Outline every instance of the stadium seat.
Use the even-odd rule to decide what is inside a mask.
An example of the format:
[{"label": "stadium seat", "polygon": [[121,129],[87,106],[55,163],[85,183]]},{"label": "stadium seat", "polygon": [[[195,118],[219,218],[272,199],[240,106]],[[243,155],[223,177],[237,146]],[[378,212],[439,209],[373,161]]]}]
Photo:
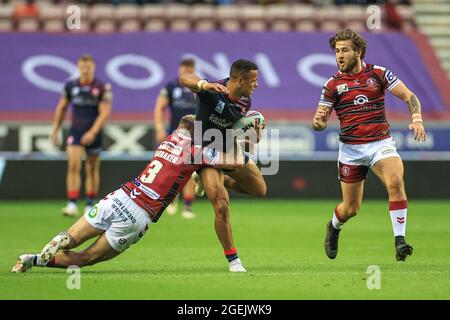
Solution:
[{"label": "stadium seat", "polygon": [[140,22],[138,19],[132,19],[134,20],[129,19],[128,20],[124,20],[120,21],[118,30],[120,31],[118,32],[135,32],[140,31],[141,27]]},{"label": "stadium seat", "polygon": [[355,21],[357,21],[361,22],[366,21],[367,15],[366,11],[366,7],[365,7],[358,5],[346,5],[339,9],[339,11],[340,15],[345,22],[347,23]]},{"label": "stadium seat", "polygon": [[66,30],[65,21],[62,19],[56,20],[58,19],[51,19],[47,20],[44,20],[42,30],[46,32],[63,32]]},{"label": "stadium seat", "polygon": [[114,18],[115,12],[115,8],[113,5],[107,4],[99,4],[92,6],[88,11],[89,17],[92,21],[107,20],[111,20]]},{"label": "stadium seat", "polygon": [[226,32],[240,32],[242,29],[240,20],[236,19],[230,19],[228,20],[222,20],[219,22],[220,30]]},{"label": "stadium seat", "polygon": [[270,30],[276,32],[288,32],[292,29],[290,21],[284,19],[282,20],[276,20],[270,23]]},{"label": "stadium seat", "polygon": [[219,31],[220,30],[227,32],[237,32],[241,31],[242,27],[241,26],[241,22],[239,16],[239,8],[233,5],[231,6],[220,6],[216,9],[216,13],[219,27]]},{"label": "stadium seat", "polygon": [[170,19],[169,24],[169,29],[170,31],[181,32],[186,32],[191,30],[191,27],[190,20],[186,18],[185,19],[181,18],[177,18],[179,19]]},{"label": "stadium seat", "polygon": [[8,32],[13,31],[14,27],[13,23],[11,19],[0,19],[0,32]]},{"label": "stadium seat", "polygon": [[162,6],[149,4],[150,5],[145,5],[140,8],[139,11],[139,16],[141,20],[147,21],[151,19],[163,19],[164,17],[164,9]]},{"label": "stadium seat", "polygon": [[166,28],[166,24],[164,19],[158,18],[160,19],[155,18],[151,18],[144,22],[144,30],[148,32],[160,32],[165,30]]},{"label": "stadium seat", "polygon": [[118,6],[114,12],[115,16],[116,19],[121,21],[124,20],[138,20],[139,14],[139,7],[135,5],[131,4],[122,4]]},{"label": "stadium seat", "polygon": [[269,5],[266,9],[265,15],[268,23],[270,26],[271,31],[280,32],[287,32],[291,30],[291,25],[289,17],[289,6],[282,4],[278,4],[274,5]]},{"label": "stadium seat", "polygon": [[194,24],[194,29],[195,31],[204,32],[208,32],[215,31],[216,29],[216,25],[215,21],[211,19],[212,20],[200,19],[202,20],[195,21]]},{"label": "stadium seat", "polygon": [[166,6],[164,11],[165,15],[169,20],[178,19],[182,20],[183,19],[188,19],[189,15],[190,8],[186,5],[185,4],[181,4],[173,3],[174,4],[169,4]]},{"label": "stadium seat", "polygon": [[39,22],[37,18],[22,18],[17,21],[17,27],[18,31],[27,32],[35,32],[39,30],[40,26],[39,27]]},{"label": "stadium seat", "polygon": [[321,23],[320,24],[320,30],[324,32],[335,32],[338,30],[342,29],[342,25],[337,21],[329,20],[331,21],[324,21]]},{"label": "stadium seat", "polygon": [[366,31],[366,25],[365,21],[358,21],[354,20],[356,21],[351,21],[346,24],[345,27],[353,30],[357,32],[362,32]]},{"label": "stadium seat", "polygon": [[111,20],[101,20],[94,24],[95,26],[95,27],[94,31],[98,33],[111,33],[115,31],[116,31],[116,25],[115,21]]},{"label": "stadium seat", "polygon": [[6,3],[8,4],[1,4],[0,7],[0,19],[11,19],[14,9],[13,5],[10,3]]},{"label": "stadium seat", "polygon": [[309,32],[316,31],[317,28],[315,23],[313,21],[309,20],[303,20],[305,21],[300,20],[294,23],[294,30],[298,32]]}]

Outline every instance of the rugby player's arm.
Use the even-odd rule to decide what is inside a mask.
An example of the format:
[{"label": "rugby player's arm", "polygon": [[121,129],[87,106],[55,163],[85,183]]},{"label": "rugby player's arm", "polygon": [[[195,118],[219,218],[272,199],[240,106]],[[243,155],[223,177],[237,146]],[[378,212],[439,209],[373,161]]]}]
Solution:
[{"label": "rugby player's arm", "polygon": [[99,134],[110,115],[112,106],[111,101],[107,100],[104,100],[100,102],[99,107],[99,113],[94,123],[88,132],[95,136]]},{"label": "rugby player's arm", "polygon": [[228,89],[224,86],[218,83],[211,83],[206,80],[202,79],[197,75],[193,74],[182,74],[179,79],[181,84],[196,93],[198,93],[203,90],[210,92],[217,93],[222,93],[227,94],[229,93]]},{"label": "rugby player's arm", "polygon": [[412,123],[408,126],[413,131],[414,139],[417,141],[425,141],[426,137],[425,128],[424,130],[421,108],[421,104],[418,98],[403,82],[399,82],[390,92],[395,96],[399,98],[404,101],[407,105],[412,118]]},{"label": "rugby player's arm", "polygon": [[59,142],[57,136],[66,112],[69,104],[69,100],[66,96],[62,95],[57,105],[54,116],[52,130],[51,137],[52,143],[56,146]]},{"label": "rugby player's arm", "polygon": [[313,129],[318,131],[323,130],[327,127],[327,122],[331,112],[330,113],[330,108],[324,105],[320,104],[319,104],[316,110],[316,112],[313,119],[312,126]]},{"label": "rugby player's arm", "polygon": [[166,133],[164,123],[164,115],[166,110],[169,105],[169,99],[167,96],[160,94],[157,99],[156,102],[154,110],[154,118],[156,135],[157,143],[161,143],[165,137]]}]

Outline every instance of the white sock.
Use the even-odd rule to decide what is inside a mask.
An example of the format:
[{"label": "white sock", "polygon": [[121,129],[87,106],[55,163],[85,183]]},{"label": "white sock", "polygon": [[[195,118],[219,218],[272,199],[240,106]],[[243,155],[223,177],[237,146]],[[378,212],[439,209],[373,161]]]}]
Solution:
[{"label": "white sock", "polygon": [[36,257],[36,266],[43,267],[44,267],[48,264],[46,263],[41,262],[41,254],[37,254]]},{"label": "white sock", "polygon": [[394,235],[395,236],[405,236],[406,229],[407,211],[407,201],[394,201],[396,202],[391,201],[389,205],[390,210],[390,214]]},{"label": "white sock", "polygon": [[335,229],[341,229],[344,224],[343,222],[339,221],[339,219],[337,217],[335,212],[333,212],[332,220],[332,224]]}]

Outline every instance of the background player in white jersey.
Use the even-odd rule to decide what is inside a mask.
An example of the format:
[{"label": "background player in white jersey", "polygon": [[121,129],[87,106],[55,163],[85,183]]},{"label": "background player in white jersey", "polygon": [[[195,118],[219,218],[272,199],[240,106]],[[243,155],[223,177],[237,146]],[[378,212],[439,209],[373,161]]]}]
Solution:
[{"label": "background player in white jersey", "polygon": [[[193,92],[180,84],[179,77],[184,74],[191,74],[195,73],[195,61],[191,58],[185,58],[180,61],[178,72],[178,77],[168,82],[161,91],[156,101],[154,111],[154,116],[156,139],[157,144],[161,143],[166,137],[168,132],[173,132],[177,127],[180,120],[184,115],[191,114],[195,114],[198,106],[196,96]],[[195,215],[192,211],[192,206],[195,196],[195,182],[191,178],[186,184],[182,192],[183,204],[182,217],[189,219],[195,218]],[[170,215],[175,214],[178,208],[178,197],[166,208],[166,213]],[[165,116],[168,110],[170,114],[170,126],[168,131],[166,131],[165,122]]]},{"label": "background player in white jersey", "polygon": [[63,93],[57,105],[54,117],[51,139],[54,145],[59,146],[58,133],[69,105],[72,104],[72,120],[66,148],[67,156],[67,170],[66,183],[68,203],[62,210],[65,215],[74,216],[78,215],[77,201],[79,197],[81,185],[81,177],[82,159],[86,153],[85,169],[86,177],[85,185],[86,201],[85,212],[89,211],[97,197],[100,183],[100,160],[99,156],[102,145],[102,129],[109,116],[111,109],[112,96],[110,84],[102,82],[95,77],[95,63],[93,57],[89,55],[83,55],[78,60],[79,78],[68,81],[65,85]]},{"label": "background player in white jersey", "polygon": [[[15,273],[25,272],[34,266],[60,268],[65,268],[71,265],[84,266],[91,265],[114,258],[140,240],[147,230],[151,222],[156,223],[159,219],[167,206],[180,191],[191,176],[193,172],[207,165],[216,166],[220,168],[234,168],[243,166],[243,158],[240,151],[235,158],[224,158],[224,154],[201,146],[193,145],[192,136],[194,116],[189,114],[181,119],[178,129],[165,139],[157,149],[154,156],[144,170],[134,179],[122,185],[122,187],[109,194],[67,230],[54,237],[43,249],[41,254],[22,254],[11,271]],[[229,271],[234,272],[246,272],[238,258],[229,263]],[[77,252],[68,250],[78,247],[86,241],[94,237],[98,237],[94,243],[84,250]]]},{"label": "background player in white jersey", "polygon": [[396,260],[403,261],[412,254],[413,248],[405,240],[407,208],[407,198],[404,186],[403,175],[404,170],[402,161],[396,150],[395,143],[389,133],[389,125],[385,117],[384,100],[384,93],[386,89],[395,96],[403,100],[407,105],[411,114],[411,123],[409,127],[413,132],[415,141],[424,141],[426,137],[421,114],[421,105],[416,95],[387,68],[369,64],[363,62],[366,50],[366,41],[359,33],[347,29],[339,32],[330,39],[330,46],[335,53],[338,71],[324,86],[319,104],[312,125],[315,130],[324,130],[332,110],[336,111],[341,126],[338,162],[343,201],[336,206],[332,218],[328,223],[324,247],[328,257],[333,260],[338,252],[338,238],[343,224],[357,214],[362,203],[364,183],[369,168],[379,177],[386,187],[389,197],[389,209],[395,240]]}]

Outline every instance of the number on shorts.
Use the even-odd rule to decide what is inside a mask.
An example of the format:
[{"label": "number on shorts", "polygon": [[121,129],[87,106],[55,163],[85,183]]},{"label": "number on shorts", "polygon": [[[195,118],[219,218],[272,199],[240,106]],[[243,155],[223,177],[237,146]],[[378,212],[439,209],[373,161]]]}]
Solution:
[{"label": "number on shorts", "polygon": [[162,169],[163,165],[160,161],[156,160],[153,160],[150,164],[148,169],[147,170],[147,174],[142,175],[140,178],[141,181],[149,184],[153,182],[156,177],[156,176],[161,169]]}]

